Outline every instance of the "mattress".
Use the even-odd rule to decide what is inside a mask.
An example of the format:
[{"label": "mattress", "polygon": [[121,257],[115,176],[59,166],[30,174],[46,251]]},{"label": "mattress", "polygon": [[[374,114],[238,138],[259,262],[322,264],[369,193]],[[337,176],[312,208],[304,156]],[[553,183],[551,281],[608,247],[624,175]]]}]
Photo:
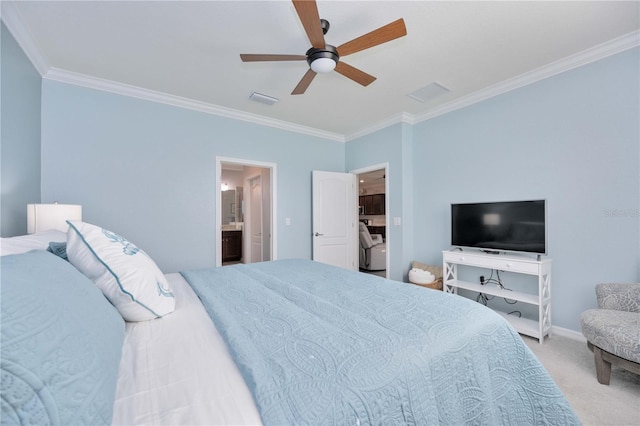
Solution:
[{"label": "mattress", "polygon": [[176,297],[176,311],[160,319],[126,324],[126,332],[117,384],[112,425],[195,425],[199,424],[216,425],[249,425],[262,424],[252,396],[229,353],[223,340],[196,295],[179,273],[166,275]]}]

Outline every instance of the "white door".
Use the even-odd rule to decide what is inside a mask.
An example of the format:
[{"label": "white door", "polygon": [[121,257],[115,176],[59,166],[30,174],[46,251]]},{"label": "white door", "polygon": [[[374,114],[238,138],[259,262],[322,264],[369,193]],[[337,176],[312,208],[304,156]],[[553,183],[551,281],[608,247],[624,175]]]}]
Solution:
[{"label": "white door", "polygon": [[262,187],[261,176],[259,175],[249,180],[250,198],[249,208],[250,210],[250,242],[251,248],[250,253],[250,263],[263,262],[263,248],[262,203]]},{"label": "white door", "polygon": [[312,171],[313,251],[313,260],[341,267],[347,269],[358,270],[356,244],[357,206],[355,190],[356,176],[349,173],[342,173],[318,171]]}]

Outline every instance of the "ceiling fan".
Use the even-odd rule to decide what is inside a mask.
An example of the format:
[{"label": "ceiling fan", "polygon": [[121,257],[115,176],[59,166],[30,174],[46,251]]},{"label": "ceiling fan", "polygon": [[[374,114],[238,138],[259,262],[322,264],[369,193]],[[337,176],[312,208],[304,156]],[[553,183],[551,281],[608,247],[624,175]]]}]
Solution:
[{"label": "ceiling fan", "polygon": [[242,62],[275,61],[289,61],[306,60],[310,67],[293,91],[292,95],[303,94],[309,86],[317,73],[326,73],[334,70],[348,78],[364,86],[371,84],[376,78],[360,70],[341,61],[340,58],[387,42],[406,35],[406,28],[403,19],[399,19],[341,45],[336,47],[325,43],[324,37],[330,26],[328,21],[320,19],[315,0],[292,0],[294,6],[312,46],[304,55],[270,54],[240,54]]}]

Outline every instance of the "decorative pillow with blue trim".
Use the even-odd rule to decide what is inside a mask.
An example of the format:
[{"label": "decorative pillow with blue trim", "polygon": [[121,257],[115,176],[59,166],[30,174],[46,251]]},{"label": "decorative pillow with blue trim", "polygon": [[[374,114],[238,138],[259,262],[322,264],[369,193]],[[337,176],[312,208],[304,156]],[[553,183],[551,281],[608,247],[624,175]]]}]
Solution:
[{"label": "decorative pillow with blue trim", "polygon": [[175,298],[164,275],[150,257],[143,251],[122,237],[112,232],[94,225],[77,221],[68,221],[70,226],[67,236],[67,255],[70,263],[93,281],[96,285],[117,309],[126,321],[143,321],[158,318],[173,312],[175,308]]}]

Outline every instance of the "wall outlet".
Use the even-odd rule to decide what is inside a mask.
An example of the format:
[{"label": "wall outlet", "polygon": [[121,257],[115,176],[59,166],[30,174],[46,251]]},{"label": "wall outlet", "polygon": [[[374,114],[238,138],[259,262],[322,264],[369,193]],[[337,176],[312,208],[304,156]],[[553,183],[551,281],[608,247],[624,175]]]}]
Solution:
[{"label": "wall outlet", "polygon": [[485,278],[484,276],[480,276],[480,282],[483,286],[485,282]]}]

